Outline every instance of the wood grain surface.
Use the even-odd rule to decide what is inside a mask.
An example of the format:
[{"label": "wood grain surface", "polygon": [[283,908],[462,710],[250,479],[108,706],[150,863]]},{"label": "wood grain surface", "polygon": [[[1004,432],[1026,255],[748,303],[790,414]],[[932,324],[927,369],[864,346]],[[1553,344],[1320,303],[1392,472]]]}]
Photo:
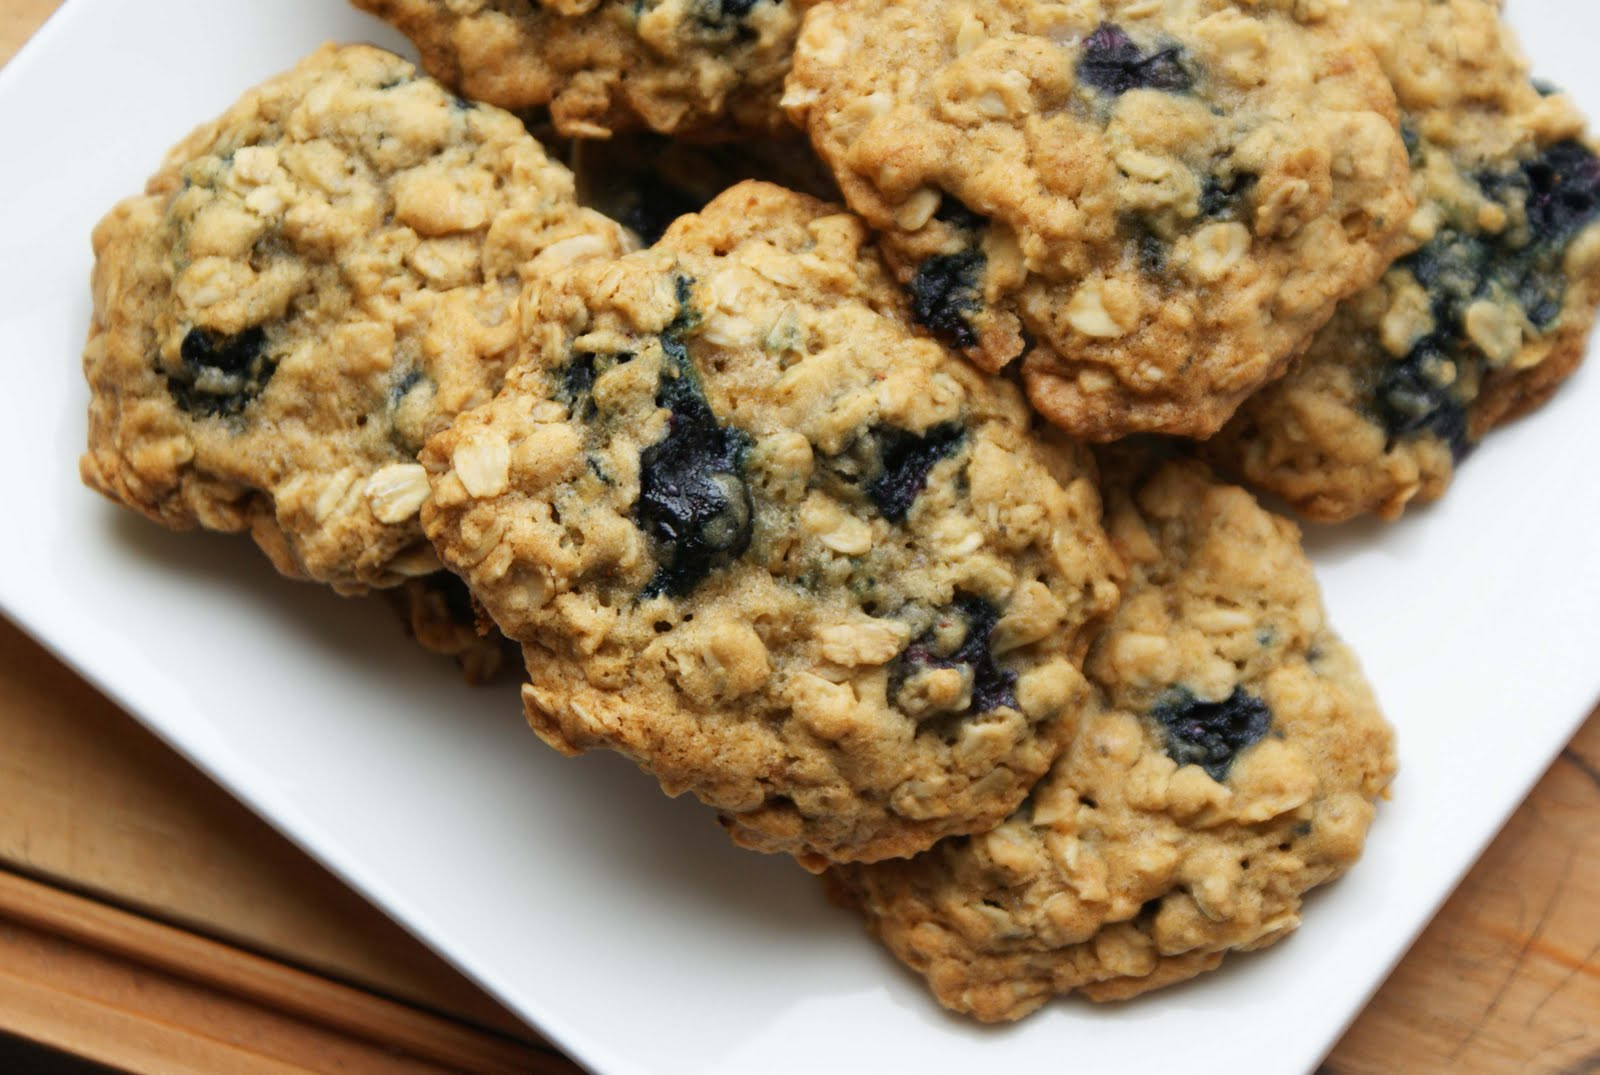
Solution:
[{"label": "wood grain surface", "polygon": [[428,1073],[467,1071],[509,1075],[548,1068],[541,1061],[556,1058],[556,1070],[567,1070],[551,1051],[494,1035],[201,937],[8,873],[0,874],[0,1012],[5,1026],[100,1061],[160,1072],[305,1071]]},{"label": "wood grain surface", "polygon": [[[511,1071],[565,1073],[578,1071],[517,1020],[242,807],[20,632],[0,623],[0,1028],[135,1071]],[[1600,717],[1596,712],[1324,1064],[1325,1073],[1463,1072],[1596,1073],[1600,1063]],[[0,64],[58,7],[58,0],[0,0]]]}]

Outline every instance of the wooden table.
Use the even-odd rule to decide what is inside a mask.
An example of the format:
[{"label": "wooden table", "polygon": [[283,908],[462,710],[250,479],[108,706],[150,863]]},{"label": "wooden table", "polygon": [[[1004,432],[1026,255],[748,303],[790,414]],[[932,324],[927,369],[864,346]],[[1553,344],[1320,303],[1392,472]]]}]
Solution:
[{"label": "wooden table", "polygon": [[[0,1029],[82,1056],[138,1071],[575,1072],[559,1053],[260,821],[18,631],[0,621],[0,923]],[[1468,1072],[1594,1073],[1600,1068],[1600,720],[1597,711],[1328,1059],[1327,1073]],[[0,63],[7,59],[60,0],[5,0],[0,10]]]}]

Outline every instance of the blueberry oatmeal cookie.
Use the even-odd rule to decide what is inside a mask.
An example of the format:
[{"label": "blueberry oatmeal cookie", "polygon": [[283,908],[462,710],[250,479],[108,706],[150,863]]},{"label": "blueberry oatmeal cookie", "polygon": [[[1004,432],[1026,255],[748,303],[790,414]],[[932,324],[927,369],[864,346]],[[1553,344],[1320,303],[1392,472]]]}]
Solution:
[{"label": "blueberry oatmeal cookie", "polygon": [[1374,281],[1393,257],[1412,204],[1392,93],[1370,51],[1349,32],[1340,5],[1269,0],[1080,0],[839,0],[808,11],[783,102],[834,172],[847,201],[879,231],[920,323],[991,371],[1021,356],[1030,399],[1047,418],[1078,436],[1106,440],[1140,430],[1205,436],[1215,431],[1250,391],[1271,378],[1330,316],[1337,301]]},{"label": "blueberry oatmeal cookie", "polygon": [[1600,162],[1582,136],[1582,119],[1568,95],[1538,89],[1493,0],[1366,0],[1358,14],[1398,92],[1411,151],[1418,208],[1408,232],[1410,251],[1373,287],[1346,302],[1288,374],[1247,402],[1212,445],[1211,458],[1286,499],[1307,518],[1333,522],[1367,512],[1394,519],[1410,504],[1442,496],[1460,459],[1494,426],[1542,403],[1581,360],[1600,289]]},{"label": "blueberry oatmeal cookie", "polygon": [[515,110],[546,106],[558,131],[573,138],[604,138],[619,130],[644,128],[667,134],[703,138],[777,132],[784,126],[778,102],[805,0],[353,0],[356,6],[390,22],[417,45],[425,70],[467,97]]},{"label": "blueberry oatmeal cookie", "polygon": [[1145,478],[1113,465],[1105,491],[1108,532],[1127,565],[1124,602],[1092,646],[1085,668],[1096,698],[1073,744],[1010,819],[987,834],[948,840],[910,860],[837,868],[831,880],[896,955],[926,978],[942,1004],[986,1021],[1017,1020],[1058,994],[1078,991],[1095,1000],[1121,999],[1213,969],[1228,951],[1266,947],[1297,927],[1302,893],[1343,873],[1358,857],[1374,809],[1394,770],[1393,739],[1351,654],[1330,630],[1295,528],[1192,462],[1169,462]]},{"label": "blueberry oatmeal cookie", "polygon": [[496,398],[429,441],[422,457],[434,486],[423,520],[431,539],[508,636],[524,644],[526,713],[539,736],[566,753],[607,746],[636,759],[672,794],[690,791],[719,809],[735,841],[750,848],[794,853],[806,866],[910,854],[949,834],[982,830],[1008,815],[1071,737],[1086,685],[1076,666],[1086,631],[1116,600],[1091,461],[1080,448],[1032,434],[1023,400],[913,330],[859,219],[806,196],[752,181],[725,191],[700,214],[681,218],[652,249],[532,283],[522,306],[527,351]]},{"label": "blueberry oatmeal cookie", "polygon": [[257,89],[174,149],[143,195],[120,203],[94,230],[93,320],[83,362],[92,395],[82,477],[90,486],[170,527],[249,531],[283,574],[328,583],[344,594],[395,585],[440,569],[416,516],[429,488],[416,451],[461,409],[490,399],[516,349],[518,295],[528,274],[585,257],[620,254],[627,240],[612,222],[575,204],[571,174],[550,160],[511,114],[462,102],[391,54],[367,47],[326,48]]}]

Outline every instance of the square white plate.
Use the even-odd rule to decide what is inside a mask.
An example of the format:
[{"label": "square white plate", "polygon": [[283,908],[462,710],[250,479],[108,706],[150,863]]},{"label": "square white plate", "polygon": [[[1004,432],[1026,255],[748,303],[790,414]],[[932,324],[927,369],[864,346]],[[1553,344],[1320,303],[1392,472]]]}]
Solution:
[{"label": "square white plate", "polygon": [[[1057,1003],[1018,1026],[988,1030],[943,1014],[924,991],[788,861],[735,851],[699,805],[662,799],[652,781],[615,756],[560,760],[525,730],[514,690],[467,690],[447,662],[414,658],[385,608],[280,581],[244,539],[164,532],[88,493],[77,481],[86,396],[78,360],[88,317],[89,229],[114,200],[137,190],[169,144],[325,39],[399,41],[337,0],[72,0],[0,77],[0,350],[9,376],[0,400],[0,455],[9,489],[0,541],[0,607],[177,748],[591,1068],[607,1073],[970,1072],[1050,1068],[1129,1072],[1286,1072],[1314,1066],[1571,733],[1600,693],[1600,421],[1600,369],[1583,370],[1541,415],[1492,437],[1443,504],[1388,527],[1362,524],[1312,536],[1333,618],[1361,655],[1399,732],[1403,770],[1359,868],[1311,901],[1303,930],[1269,952],[1233,958],[1222,972],[1126,1006]],[[1600,36],[1600,9],[1589,0],[1516,0],[1514,14],[1541,76],[1571,87],[1600,115],[1600,71],[1588,53]]]}]

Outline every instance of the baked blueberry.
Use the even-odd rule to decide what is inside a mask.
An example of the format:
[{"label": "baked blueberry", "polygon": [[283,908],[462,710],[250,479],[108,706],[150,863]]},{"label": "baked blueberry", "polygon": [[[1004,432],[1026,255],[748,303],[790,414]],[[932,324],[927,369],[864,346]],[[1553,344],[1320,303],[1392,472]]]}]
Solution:
[{"label": "baked blueberry", "polygon": [[920,265],[909,284],[913,314],[917,322],[931,330],[939,338],[961,348],[976,346],[979,339],[970,322],[972,316],[982,305],[981,279],[986,258],[980,249],[966,249],[954,254],[934,256]]},{"label": "baked blueberry", "polygon": [[557,372],[556,398],[567,405],[577,417],[584,419],[593,418],[596,412],[592,396],[596,372],[597,355],[590,353],[580,353],[572,356],[571,360]]},{"label": "baked blueberry", "polygon": [[902,522],[926,484],[929,470],[952,453],[965,433],[959,424],[949,423],[937,427],[920,436],[903,430],[888,428],[878,430],[875,437],[878,446],[880,471],[868,486],[867,492],[884,516],[894,522]]},{"label": "baked blueberry", "polygon": [[1120,26],[1104,22],[1084,40],[1078,70],[1080,81],[1106,94],[1119,95],[1134,89],[1150,89],[1183,93],[1191,88],[1194,78],[1185,67],[1182,47],[1172,45],[1145,53],[1129,37]]},{"label": "baked blueberry", "polygon": [[751,441],[743,432],[720,425],[705,400],[682,345],[666,339],[672,363],[663,369],[663,380],[655,401],[670,413],[665,436],[644,449],[639,459],[640,487],[637,515],[642,528],[651,536],[659,568],[640,594],[645,598],[666,594],[681,598],[718,565],[743,554],[751,539],[752,505],[742,474],[742,458]]},{"label": "baked blueberry", "polygon": [[890,669],[890,693],[897,696],[908,683],[932,669],[958,670],[967,686],[969,701],[965,706],[953,707],[962,715],[975,715],[1017,705],[1015,693],[1017,673],[999,665],[992,648],[992,636],[999,617],[995,606],[972,594],[958,593],[952,604],[937,614],[933,626],[911,643]]},{"label": "baked blueberry", "polygon": [[185,335],[180,346],[181,366],[166,374],[167,385],[176,404],[184,411],[199,416],[237,415],[260,394],[277,365],[266,353],[266,334],[259,325],[232,336],[224,336],[199,328],[192,328]]},{"label": "baked blueberry", "polygon": [[1575,140],[1565,140],[1548,147],[1520,168],[1527,185],[1526,211],[1533,242],[1565,243],[1594,220],[1600,212],[1600,161],[1589,147]]},{"label": "baked blueberry", "polygon": [[1271,726],[1271,711],[1265,702],[1240,686],[1221,702],[1202,701],[1186,688],[1177,688],[1157,704],[1150,714],[1163,730],[1168,755],[1180,765],[1199,764],[1215,781],[1224,781],[1238,753],[1264,738]]},{"label": "baked blueberry", "polygon": [[1392,437],[1409,437],[1432,433],[1446,442],[1455,458],[1462,458],[1469,446],[1465,406],[1452,387],[1453,368],[1431,337],[1413,349],[1404,360],[1388,364],[1382,369],[1374,392],[1377,408],[1386,429]]}]

